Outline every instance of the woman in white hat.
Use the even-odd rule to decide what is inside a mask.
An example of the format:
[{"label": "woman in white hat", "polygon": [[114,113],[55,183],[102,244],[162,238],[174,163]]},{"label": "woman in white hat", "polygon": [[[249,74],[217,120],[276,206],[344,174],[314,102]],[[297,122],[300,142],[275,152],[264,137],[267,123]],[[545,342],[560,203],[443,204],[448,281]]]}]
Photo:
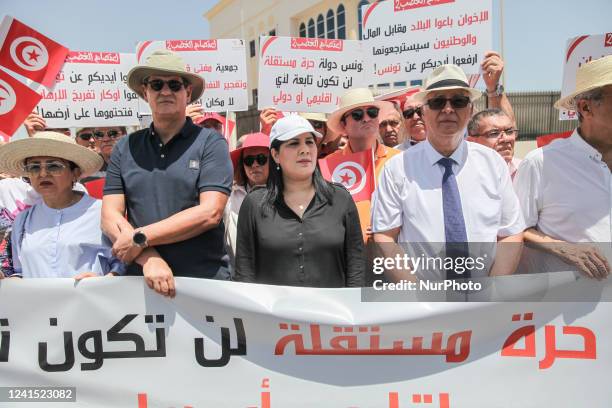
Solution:
[{"label": "woman in white hat", "polygon": [[273,126],[270,133],[271,155],[267,188],[254,190],[245,199],[239,212],[235,280],[239,281],[292,286],[327,287],[363,286],[365,272],[364,249],[357,210],[350,194],[342,186],[326,182],[322,177],[317,167],[317,149],[315,138],[322,137],[305,118],[295,115],[280,118]]},{"label": "woman in white hat", "polygon": [[26,278],[39,277],[71,277],[77,279],[94,276],[123,273],[124,266],[112,256],[110,243],[102,234],[100,227],[101,202],[73,188],[78,179],[92,174],[101,168],[103,160],[97,153],[79,145],[71,138],[57,132],[38,132],[31,138],[14,141],[0,147],[0,171],[27,177],[32,186],[42,199],[20,214],[14,222],[11,235],[12,260],[14,272],[13,276]]}]

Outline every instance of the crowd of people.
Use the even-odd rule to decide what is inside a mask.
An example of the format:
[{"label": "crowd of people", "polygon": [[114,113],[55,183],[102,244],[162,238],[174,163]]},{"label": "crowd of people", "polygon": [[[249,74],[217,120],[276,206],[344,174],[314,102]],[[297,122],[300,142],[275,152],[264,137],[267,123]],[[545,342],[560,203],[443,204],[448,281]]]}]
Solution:
[{"label": "crowd of people", "polygon": [[[47,129],[43,119],[34,113],[24,123],[30,137],[0,145],[0,202],[4,237],[0,248],[1,278],[68,277],[79,279],[98,276],[130,275],[143,276],[149,287],[166,296],[175,296],[177,276],[308,287],[362,287],[368,280],[368,245],[377,245],[385,256],[393,257],[403,243],[443,243],[446,255],[461,256],[469,243],[516,244],[498,246],[486,275],[512,275],[523,261],[532,272],[574,269],[587,276],[601,280],[610,274],[610,263],[601,248],[576,243],[612,243],[612,56],[594,60],[578,69],[575,91],[554,106],[577,111],[579,122],[571,137],[532,151],[522,162],[513,155],[518,132],[514,112],[500,82],[504,64],[499,54],[490,51],[482,64],[490,108],[476,113],[473,102],[483,94],[470,86],[463,70],[456,65],[437,66],[417,92],[394,102],[376,99],[369,88],[348,89],[332,114],[308,113],[284,116],[272,107],[260,113],[261,132],[240,136],[238,147],[230,152],[223,134],[224,118],[192,104],[204,93],[204,79],[187,71],[181,58],[170,51],[158,51],[128,73],[128,86],[150,105],[153,120],[150,126],[128,134],[126,127],[78,128],[74,139],[68,129]],[[376,186],[371,199],[355,203],[345,186],[324,179],[317,163],[322,158],[342,158],[363,151],[372,151]],[[408,270],[390,270],[386,278],[392,281],[416,278]],[[445,272],[449,280],[470,277],[451,269]]]}]

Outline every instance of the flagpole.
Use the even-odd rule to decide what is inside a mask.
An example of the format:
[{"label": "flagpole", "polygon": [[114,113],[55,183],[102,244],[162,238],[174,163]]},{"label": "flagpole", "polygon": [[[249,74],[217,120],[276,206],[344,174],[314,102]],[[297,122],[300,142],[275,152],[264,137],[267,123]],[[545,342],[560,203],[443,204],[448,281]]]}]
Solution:
[{"label": "flagpole", "polygon": [[[500,47],[500,51],[502,59],[503,60],[505,61],[504,48],[504,19],[503,15],[504,11],[504,1],[500,0],[500,39],[501,43]],[[505,80],[505,75],[506,71],[505,68],[502,72],[502,84],[505,89],[506,85]]]},{"label": "flagpole", "polygon": [[373,172],[374,191],[376,188],[376,181],[377,183],[376,176],[376,165],[374,149],[377,147],[378,142],[375,142],[374,146],[372,148],[371,146],[372,163],[373,169],[372,174]]}]

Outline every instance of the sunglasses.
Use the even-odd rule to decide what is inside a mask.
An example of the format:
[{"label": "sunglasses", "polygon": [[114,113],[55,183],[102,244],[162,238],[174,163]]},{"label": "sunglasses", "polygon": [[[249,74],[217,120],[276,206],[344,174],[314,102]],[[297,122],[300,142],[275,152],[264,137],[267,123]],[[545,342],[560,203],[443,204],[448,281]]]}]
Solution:
[{"label": "sunglasses", "polygon": [[82,133],[78,135],[79,138],[84,141],[90,141],[93,136],[93,134],[91,133]]},{"label": "sunglasses", "polygon": [[115,139],[123,135],[119,132],[115,130],[109,130],[105,132],[101,131],[95,131],[94,133],[94,137],[98,140],[100,140],[107,136],[112,139]]},{"label": "sunglasses", "polygon": [[43,164],[39,163],[32,163],[24,165],[24,171],[31,176],[37,176],[41,173],[43,166],[47,174],[56,175],[61,174],[68,166],[62,163],[58,162],[47,162]]},{"label": "sunglasses", "polygon": [[157,92],[162,90],[167,83],[169,89],[173,92],[179,92],[182,88],[187,86],[187,83],[174,79],[166,81],[159,79],[155,79],[153,80],[145,81],[144,84],[149,86],[152,90]]},{"label": "sunglasses", "polygon": [[313,120],[309,120],[310,124],[312,125],[315,130],[319,130],[324,128],[325,124],[325,122]]},{"label": "sunglasses", "polygon": [[243,158],[243,162],[246,166],[251,167],[256,162],[261,166],[265,165],[266,164],[268,160],[268,156],[265,154],[258,154],[255,156],[246,156]]},{"label": "sunglasses", "polygon": [[396,120],[387,120],[379,123],[379,127],[382,128],[386,128],[387,126],[396,127],[400,124],[400,122]]},{"label": "sunglasses", "polygon": [[348,116],[350,116],[356,121],[361,121],[364,117],[366,113],[370,118],[374,119],[378,117],[379,112],[379,108],[373,106],[365,109],[357,109],[350,111],[352,112],[347,113],[342,116],[342,120],[345,121]]},{"label": "sunglasses", "polygon": [[420,106],[415,108],[410,108],[403,111],[402,114],[405,119],[411,119],[415,113],[420,117],[422,117],[422,111]]},{"label": "sunglasses", "polygon": [[470,99],[468,96],[460,95],[456,95],[451,98],[447,98],[440,96],[430,99],[425,103],[433,110],[441,110],[445,107],[447,102],[450,102],[452,109],[461,109],[466,107],[470,103]]}]

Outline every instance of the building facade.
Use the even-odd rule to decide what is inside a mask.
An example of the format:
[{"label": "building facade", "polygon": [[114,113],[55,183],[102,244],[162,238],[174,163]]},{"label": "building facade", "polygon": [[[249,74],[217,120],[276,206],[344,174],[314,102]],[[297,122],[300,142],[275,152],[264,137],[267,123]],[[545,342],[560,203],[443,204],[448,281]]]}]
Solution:
[{"label": "building facade", "polygon": [[361,7],[371,2],[364,0],[304,0],[300,1],[278,0],[259,0],[255,1],[239,0],[221,0],[217,5],[203,15],[210,23],[210,38],[237,38],[246,40],[247,50],[247,62],[249,93],[249,105],[257,105],[257,93],[259,50],[259,37],[268,35],[319,38],[332,38],[356,40],[361,38]]}]

